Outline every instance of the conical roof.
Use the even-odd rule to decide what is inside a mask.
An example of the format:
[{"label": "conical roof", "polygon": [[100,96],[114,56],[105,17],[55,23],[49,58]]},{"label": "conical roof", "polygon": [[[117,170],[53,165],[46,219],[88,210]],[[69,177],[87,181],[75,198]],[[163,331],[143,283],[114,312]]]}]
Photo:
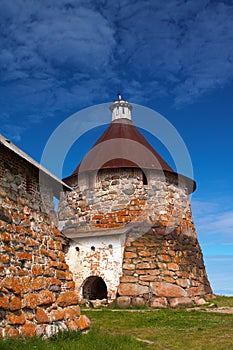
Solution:
[{"label": "conical roof", "polygon": [[64,179],[65,182],[81,173],[96,171],[103,169],[132,168],[139,168],[143,170],[154,170],[163,172],[173,174],[175,178],[182,178],[187,185],[189,193],[193,192],[196,188],[196,184],[192,179],[176,173],[149,143],[139,130],[131,121],[131,113],[132,107],[127,101],[123,100],[119,96],[119,100],[115,101],[110,108],[112,112],[112,122],[96,142],[70,176]]},{"label": "conical roof", "polygon": [[131,167],[145,169],[152,169],[173,172],[173,170],[154,149],[137,128],[133,125],[132,121],[124,118],[114,120],[96,142],[80,164],[77,166],[72,175],[76,175],[80,172],[87,171],[92,171],[100,169],[123,168]]}]

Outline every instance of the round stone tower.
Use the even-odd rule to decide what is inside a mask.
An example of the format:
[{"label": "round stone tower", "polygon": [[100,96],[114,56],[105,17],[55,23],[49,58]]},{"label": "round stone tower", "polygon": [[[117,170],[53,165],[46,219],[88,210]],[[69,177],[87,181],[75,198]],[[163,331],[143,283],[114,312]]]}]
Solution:
[{"label": "round stone tower", "polygon": [[144,304],[156,307],[187,305],[203,303],[212,293],[205,270],[202,253],[197,238],[191,212],[189,196],[196,188],[195,181],[177,173],[165,162],[133,124],[131,118],[132,106],[118,94],[118,98],[111,106],[112,122],[74,171],[72,175],[63,180],[74,190],[62,194],[59,210],[60,225],[64,234],[71,240],[66,256],[67,261],[73,274],[80,297],[84,299],[99,299],[111,301],[116,299],[118,304],[123,306]]}]

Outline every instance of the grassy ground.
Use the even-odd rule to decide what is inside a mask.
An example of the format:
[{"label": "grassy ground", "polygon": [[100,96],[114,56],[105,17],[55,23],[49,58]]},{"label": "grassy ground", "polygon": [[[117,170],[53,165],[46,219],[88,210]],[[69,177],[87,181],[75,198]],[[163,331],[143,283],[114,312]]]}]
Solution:
[{"label": "grassy ground", "polygon": [[[26,340],[0,340],[0,347],[1,350],[63,350],[116,350],[120,349],[131,350],[145,349],[168,350],[233,350],[233,314],[207,313],[200,311],[173,310],[169,309],[150,312],[144,312],[147,310],[141,310],[141,312],[113,311],[106,309],[101,311],[93,310],[83,312],[91,319],[92,323],[90,332],[86,335],[82,335],[78,333],[64,333],[48,340],[44,340],[37,338]],[[233,298],[219,297],[213,301],[217,306],[233,306]],[[143,340],[149,343],[141,342]]]}]

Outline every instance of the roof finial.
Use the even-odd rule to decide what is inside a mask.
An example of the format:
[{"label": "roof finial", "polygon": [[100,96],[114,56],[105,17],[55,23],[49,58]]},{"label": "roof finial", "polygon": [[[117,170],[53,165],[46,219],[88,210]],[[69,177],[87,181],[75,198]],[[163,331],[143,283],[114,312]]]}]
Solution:
[{"label": "roof finial", "polygon": [[117,96],[118,94],[118,100],[122,100],[122,97],[120,92],[118,92]]}]

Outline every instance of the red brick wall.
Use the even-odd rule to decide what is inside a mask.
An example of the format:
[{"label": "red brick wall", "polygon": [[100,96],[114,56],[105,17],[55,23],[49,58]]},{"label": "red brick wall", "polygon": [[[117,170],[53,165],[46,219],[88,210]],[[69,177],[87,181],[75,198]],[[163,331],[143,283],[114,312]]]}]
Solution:
[{"label": "red brick wall", "polygon": [[47,189],[46,204],[44,197],[42,201],[39,191],[39,180],[38,171],[25,161],[13,153],[1,146],[0,153],[0,337],[9,336],[7,337],[42,335],[50,335],[59,330],[65,329],[75,330],[83,327],[84,316],[80,316],[80,310],[78,304],[78,297],[74,289],[73,277],[65,260],[63,248],[66,244],[64,237],[57,228],[54,216],[49,217],[46,210],[53,207],[51,190]]}]

